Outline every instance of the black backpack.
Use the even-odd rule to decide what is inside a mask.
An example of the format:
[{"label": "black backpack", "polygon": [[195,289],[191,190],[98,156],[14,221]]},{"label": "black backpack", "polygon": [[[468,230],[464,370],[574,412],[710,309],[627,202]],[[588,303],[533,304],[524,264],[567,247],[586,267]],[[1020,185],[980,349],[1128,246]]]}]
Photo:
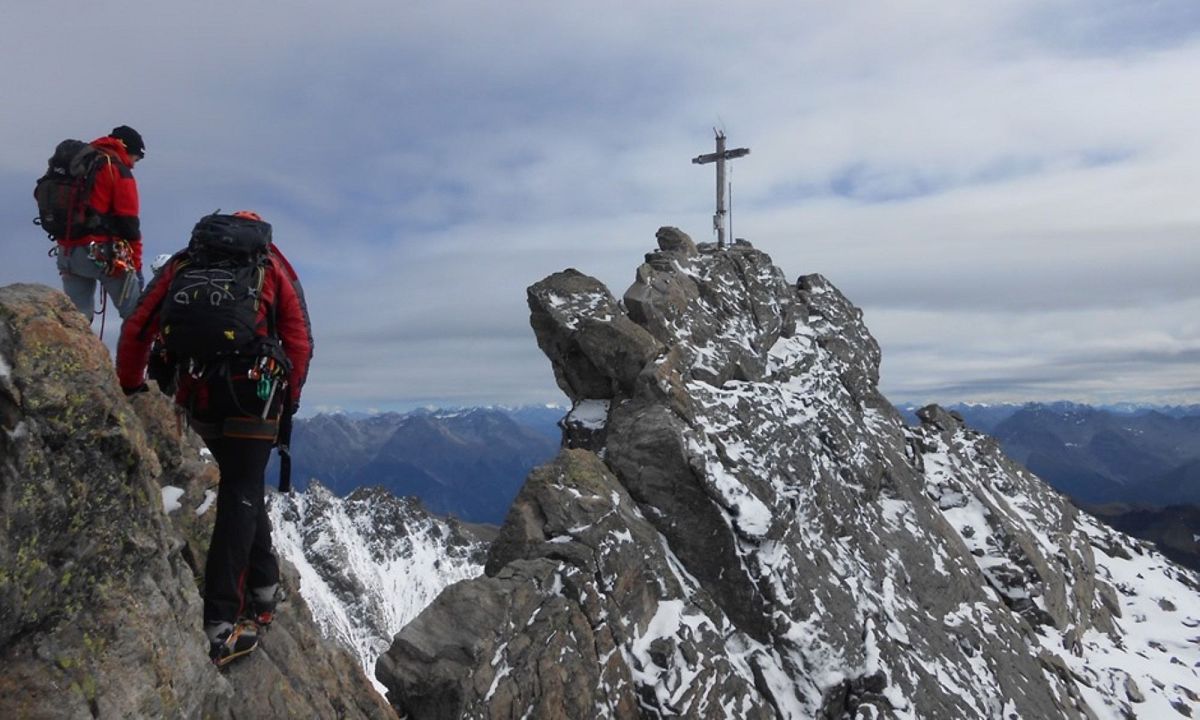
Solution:
[{"label": "black backpack", "polygon": [[103,218],[92,210],[88,203],[95,181],[96,171],[106,159],[105,154],[90,144],[75,139],[68,139],[59,143],[49,161],[47,171],[36,183],[34,193],[39,215],[33,222],[41,227],[52,240],[72,239],[94,233],[101,229]]},{"label": "black backpack", "polygon": [[207,365],[238,356],[253,358],[265,353],[275,356],[277,346],[271,312],[267,313],[268,331],[265,337],[258,333],[258,317],[271,239],[271,225],[259,220],[215,213],[201,219],[194,228],[188,248],[174,263],[175,271],[161,308],[160,322],[163,345],[176,361],[188,359]]}]

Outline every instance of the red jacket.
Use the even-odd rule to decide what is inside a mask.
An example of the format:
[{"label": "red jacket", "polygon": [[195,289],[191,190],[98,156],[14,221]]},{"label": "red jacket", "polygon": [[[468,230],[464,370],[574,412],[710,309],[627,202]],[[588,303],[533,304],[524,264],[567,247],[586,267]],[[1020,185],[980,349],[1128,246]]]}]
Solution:
[{"label": "red jacket", "polygon": [[[293,404],[298,403],[313,352],[311,325],[301,286],[297,275],[283,255],[272,244],[268,258],[258,313],[258,333],[265,336],[268,331],[266,314],[272,307],[275,312],[276,333],[292,366],[288,380]],[[122,388],[128,390],[141,386],[145,381],[145,374],[153,342],[159,333],[161,308],[179,263],[186,255],[180,252],[154,278],[143,293],[135,310],[123,323],[117,351],[117,374]],[[192,384],[181,381],[175,401],[186,406]]]},{"label": "red jacket", "polygon": [[93,242],[106,242],[116,238],[129,241],[135,267],[140,270],[142,263],[142,247],[139,214],[139,196],[137,186],[131,170],[131,162],[123,142],[113,137],[102,137],[89,143],[104,153],[105,161],[98,168],[88,203],[93,210],[106,218],[106,234],[95,234],[59,241],[60,245],[66,248],[85,246]]}]

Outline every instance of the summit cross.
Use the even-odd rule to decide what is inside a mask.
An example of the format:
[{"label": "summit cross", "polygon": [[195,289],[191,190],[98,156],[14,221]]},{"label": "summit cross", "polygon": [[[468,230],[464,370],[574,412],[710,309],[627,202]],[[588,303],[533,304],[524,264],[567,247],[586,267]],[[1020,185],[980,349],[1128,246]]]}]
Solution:
[{"label": "summit cross", "polygon": [[715,130],[716,142],[716,152],[698,156],[692,159],[693,164],[706,164],[715,162],[717,170],[716,187],[716,212],[713,217],[713,227],[717,234],[719,248],[725,247],[726,241],[726,221],[728,213],[726,203],[725,160],[742,157],[751,153],[748,148],[725,149],[726,135],[720,130]]}]

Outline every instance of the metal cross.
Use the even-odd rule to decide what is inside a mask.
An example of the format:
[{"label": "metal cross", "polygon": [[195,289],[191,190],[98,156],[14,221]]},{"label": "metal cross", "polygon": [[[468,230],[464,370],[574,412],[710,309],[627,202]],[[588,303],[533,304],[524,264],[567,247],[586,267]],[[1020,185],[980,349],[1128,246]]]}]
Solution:
[{"label": "metal cross", "polygon": [[727,210],[726,205],[725,160],[742,157],[751,153],[748,148],[725,149],[725,143],[726,137],[722,130],[714,130],[716,137],[716,153],[700,155],[692,159],[693,164],[706,164],[715,162],[717,167],[716,192],[716,212],[713,217],[713,225],[718,237],[718,247],[723,248],[725,244]]}]

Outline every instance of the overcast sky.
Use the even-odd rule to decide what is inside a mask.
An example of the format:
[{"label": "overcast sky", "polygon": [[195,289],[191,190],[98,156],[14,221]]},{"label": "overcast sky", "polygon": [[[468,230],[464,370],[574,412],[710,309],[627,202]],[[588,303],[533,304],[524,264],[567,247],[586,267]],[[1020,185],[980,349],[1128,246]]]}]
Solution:
[{"label": "overcast sky", "polygon": [[821,272],[859,306],[883,350],[882,389],[893,402],[1039,400],[1200,402],[1200,4],[1192,0],[1048,0],[844,2],[358,2],[9,2],[0,29],[0,131],[0,241],[5,249],[0,281],[58,283],[45,239],[33,225],[32,185],[58,139],[93,139],[124,123],[142,131],[148,156],[137,168],[147,257],[182,248],[195,221],[210,210],[256,209],[274,225],[276,242],[301,271],[318,344],[304,409],[403,409],[418,405],[565,402],[529,328],[525,287],[568,266],[596,276],[620,297],[662,225],[676,225],[701,242],[712,239],[714,169],[689,160],[713,149],[713,126],[753,153],[732,163],[734,232],[768,253],[790,278]]}]

